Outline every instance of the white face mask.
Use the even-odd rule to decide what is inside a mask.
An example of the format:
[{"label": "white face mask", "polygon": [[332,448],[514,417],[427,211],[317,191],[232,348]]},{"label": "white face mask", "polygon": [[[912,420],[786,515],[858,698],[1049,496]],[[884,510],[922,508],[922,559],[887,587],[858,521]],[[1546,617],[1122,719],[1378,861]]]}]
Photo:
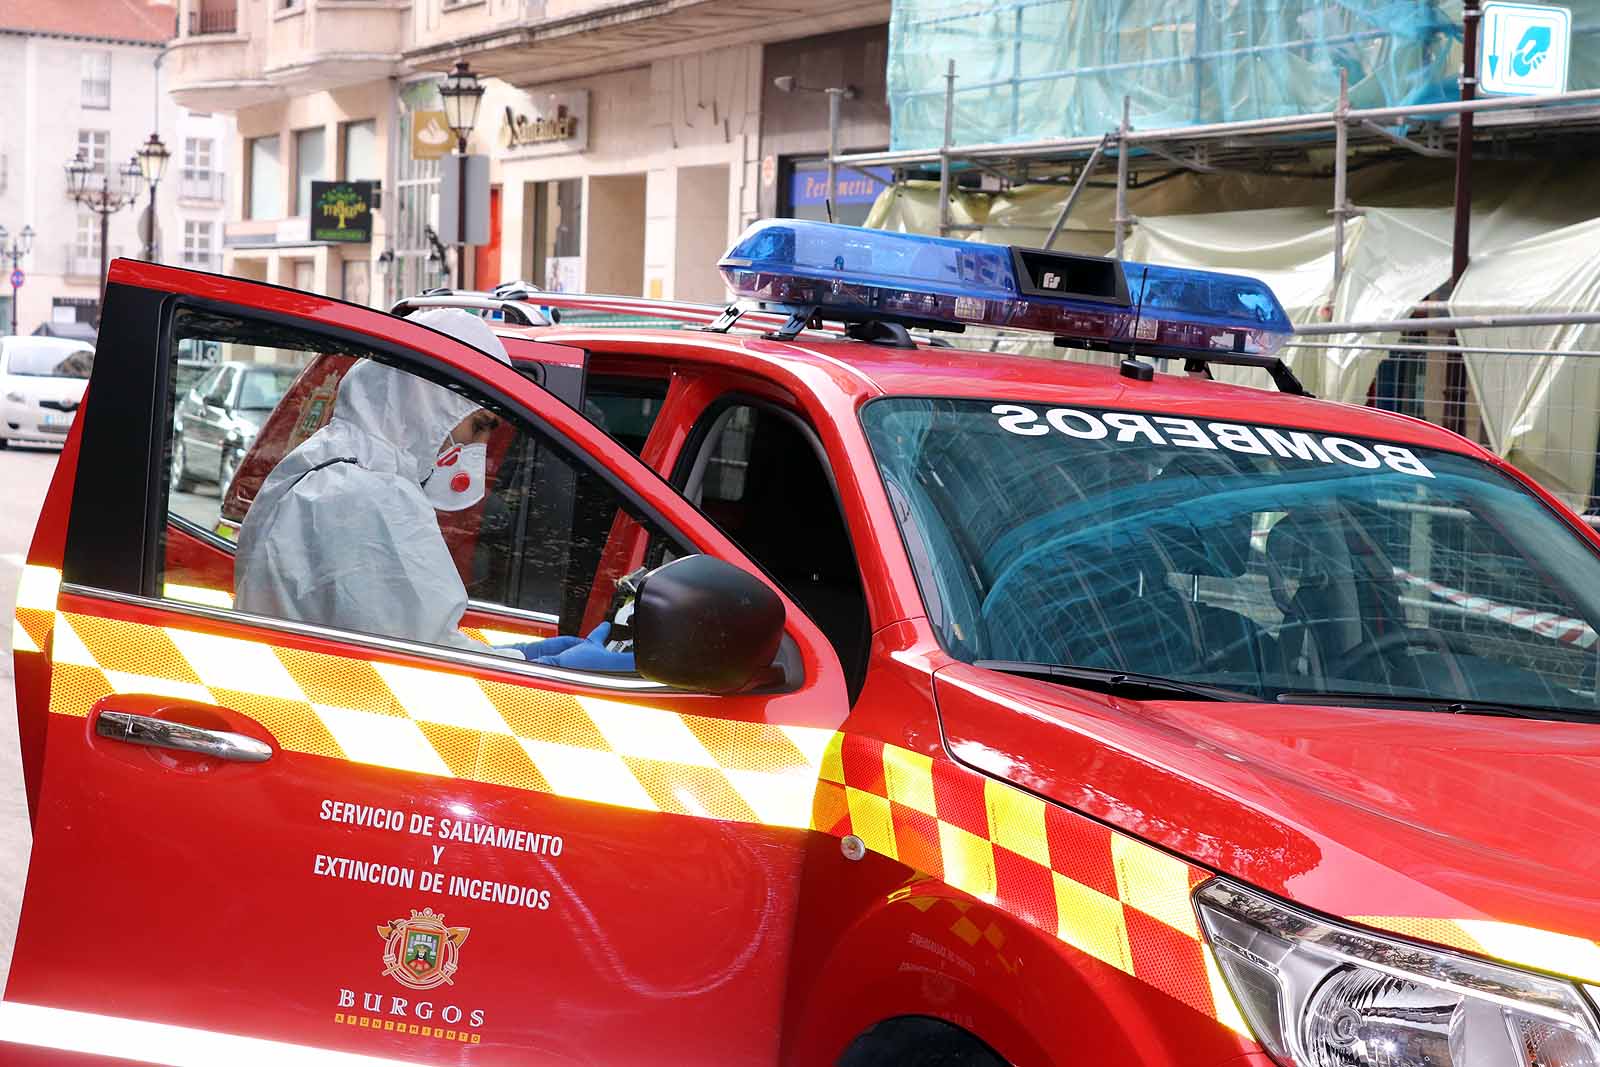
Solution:
[{"label": "white face mask", "polygon": [[436,510],[447,511],[459,511],[477,504],[485,495],[487,446],[482,443],[460,445],[452,443],[439,453],[434,465],[422,486],[425,495]]}]

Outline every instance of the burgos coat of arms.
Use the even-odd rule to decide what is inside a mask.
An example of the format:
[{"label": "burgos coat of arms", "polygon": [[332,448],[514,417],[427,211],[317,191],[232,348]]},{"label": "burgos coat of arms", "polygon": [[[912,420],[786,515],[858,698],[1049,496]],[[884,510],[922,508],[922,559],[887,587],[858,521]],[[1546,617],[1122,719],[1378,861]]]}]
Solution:
[{"label": "burgos coat of arms", "polygon": [[459,950],[470,932],[468,927],[446,927],[443,914],[426,907],[423,911],[412,910],[409,919],[396,919],[377,927],[377,932],[386,942],[384,954],[385,974],[411,989],[425,990],[449,983],[459,964]]}]

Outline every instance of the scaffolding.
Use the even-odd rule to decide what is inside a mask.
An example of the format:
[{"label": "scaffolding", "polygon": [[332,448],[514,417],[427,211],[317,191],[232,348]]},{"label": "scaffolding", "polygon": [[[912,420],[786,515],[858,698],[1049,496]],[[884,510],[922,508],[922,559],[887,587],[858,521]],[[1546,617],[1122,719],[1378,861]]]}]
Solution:
[{"label": "scaffolding", "polygon": [[[1115,158],[1114,254],[1119,258],[1132,219],[1127,212],[1127,191],[1140,183],[1140,174],[1155,169],[1157,181],[1173,173],[1233,171],[1272,174],[1303,168],[1332,141],[1332,158],[1324,175],[1333,179],[1334,195],[1330,210],[1335,226],[1334,290],[1342,279],[1342,227],[1358,210],[1347,199],[1347,182],[1354,157],[1361,153],[1412,154],[1429,157],[1460,157],[1476,136],[1490,140],[1503,152],[1507,146],[1547,145],[1600,131],[1600,88],[1540,96],[1483,98],[1371,108],[1352,108],[1345,82],[1329,110],[1269,118],[1141,130],[1129,123],[1129,98],[1124,98],[1121,124],[1100,134],[1022,142],[952,143],[958,74],[953,59],[945,71],[945,142],[936,148],[832,155],[829,163],[879,179],[866,168],[891,168],[900,176],[937,169],[940,191],[939,233],[945,237],[983,227],[953,222],[950,198],[959,174],[974,172],[1005,185],[1063,184],[1071,187],[1045,247],[1060,233],[1082,189],[1111,156]],[[1470,202],[1456,205],[1462,217]]]},{"label": "scaffolding", "polygon": [[[1112,253],[1119,259],[1134,225],[1128,194],[1183,174],[1262,175],[1332,181],[1327,206],[1332,232],[1330,297],[1317,322],[1299,326],[1291,348],[1328,357],[1384,353],[1380,371],[1365,392],[1365,403],[1413,414],[1485,443],[1556,488],[1579,510],[1600,511],[1600,457],[1591,398],[1600,388],[1600,344],[1591,343],[1600,314],[1593,307],[1538,307],[1540,314],[1450,315],[1471,245],[1472,159],[1600,157],[1600,89],[1587,88],[1547,96],[1475,98],[1476,2],[1468,0],[1456,26],[1462,45],[1455,100],[1443,100],[1437,87],[1389,93],[1375,101],[1369,83],[1353,94],[1346,65],[1336,63],[1314,81],[1328,94],[1324,102],[1302,112],[1204,122],[1199,96],[1190,101],[1191,112],[1137,126],[1134,117],[1152,110],[1127,92],[1098,110],[1103,128],[1079,128],[1070,136],[1027,139],[1015,136],[1027,123],[1004,121],[993,94],[1008,94],[1014,110],[1025,106],[1026,63],[1013,54],[1009,71],[977,62],[965,95],[957,41],[931,61],[942,62],[942,115],[924,114],[924,127],[943,128],[938,144],[917,148],[830,155],[835,168],[893,170],[897,181],[938,176],[937,232],[946,236],[982,235],[985,215],[955,217],[957,194],[976,185],[988,192],[1053,185],[1063,192],[1038,225],[1046,249],[1057,243],[1087,188],[1098,189],[1097,218],[1109,211]],[[1411,318],[1380,322],[1330,322],[1351,265],[1346,260],[1346,226],[1365,212],[1351,202],[1351,173],[1373,163],[1417,157],[1456,161],[1454,232],[1448,236],[1452,265],[1448,282],[1408,308]],[[1529,375],[1551,374],[1552,360],[1568,357],[1582,389],[1558,388],[1559,397],[1542,407],[1534,442],[1504,443],[1527,427],[1506,428],[1506,398],[1530,388]],[[1586,332],[1546,348],[1528,344],[1527,330],[1557,324]],[[967,14],[1047,7],[1053,0],[982,0],[961,10]],[[960,346],[1032,352],[1022,341],[971,337]],[[960,114],[966,100],[977,100],[984,122]],[[1495,330],[1519,330],[1524,340],[1495,342]],[[1039,66],[1051,79],[1071,79],[1073,71]],[[1585,71],[1576,84],[1600,83],[1595,71]],[[1292,51],[1297,42],[1283,39],[1271,47]],[[981,129],[986,141],[956,136]]]}]

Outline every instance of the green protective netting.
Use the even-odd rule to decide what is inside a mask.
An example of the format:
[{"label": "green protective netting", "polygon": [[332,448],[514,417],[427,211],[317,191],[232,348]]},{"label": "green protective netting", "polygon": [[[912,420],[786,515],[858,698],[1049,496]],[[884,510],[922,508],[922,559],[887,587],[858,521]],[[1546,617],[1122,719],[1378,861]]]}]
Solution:
[{"label": "green protective netting", "polygon": [[[1352,106],[1359,108],[1442,101],[1457,97],[1461,34],[1461,0],[974,0],[894,0],[889,37],[888,88],[894,149],[928,149],[942,144],[946,71],[950,59],[957,65],[953,143],[963,145],[1096,135],[1118,127],[1126,94],[1134,127],[1157,129],[1331,111],[1338,97],[1340,69],[1348,71]],[[1571,89],[1600,87],[1600,0],[1568,0],[1574,23],[1569,82]]]}]

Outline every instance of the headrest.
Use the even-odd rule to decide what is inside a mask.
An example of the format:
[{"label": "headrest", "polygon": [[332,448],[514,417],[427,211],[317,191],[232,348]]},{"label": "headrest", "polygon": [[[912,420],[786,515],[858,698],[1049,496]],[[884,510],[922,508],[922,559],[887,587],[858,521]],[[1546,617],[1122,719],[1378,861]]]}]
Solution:
[{"label": "headrest", "polygon": [[[1219,494],[1229,479],[1237,478],[1240,472],[1223,458],[1202,454],[1175,456],[1150,484],[1181,504],[1184,521],[1160,522],[1149,527],[1149,535],[1170,573],[1216,577],[1238,577],[1246,572],[1250,547],[1252,513],[1248,510],[1234,510]],[[1215,500],[1215,508],[1206,506],[1208,501]]]}]

